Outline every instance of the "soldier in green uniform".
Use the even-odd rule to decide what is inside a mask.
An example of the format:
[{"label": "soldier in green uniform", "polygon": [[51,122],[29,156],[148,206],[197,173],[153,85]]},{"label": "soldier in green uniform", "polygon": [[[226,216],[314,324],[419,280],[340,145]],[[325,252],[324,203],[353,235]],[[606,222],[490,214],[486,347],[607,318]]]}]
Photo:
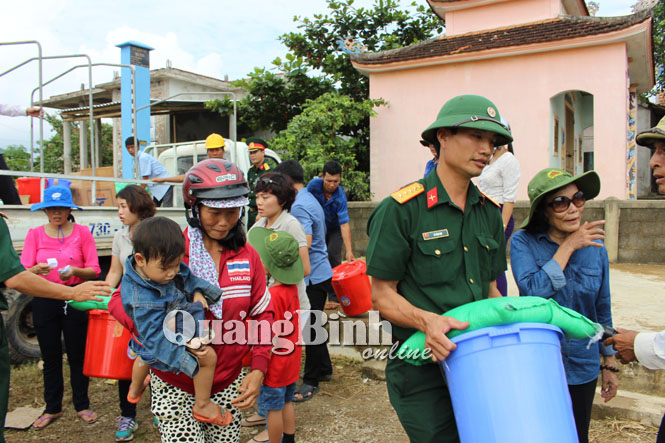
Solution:
[{"label": "soldier in green uniform", "polygon": [[[500,121],[500,115],[495,105],[488,99],[473,95],[462,95],[445,102],[435,122],[422,133],[423,139],[433,144],[439,143],[439,162],[434,173],[397,191],[380,203],[369,218],[368,227],[367,273],[372,276],[372,300],[374,308],[391,323],[393,339],[402,342],[418,329],[426,333],[426,344],[436,361],[443,361],[456,347],[445,335],[450,329],[464,329],[469,325],[441,314],[455,307],[477,300],[500,296],[495,279],[506,270],[505,238],[499,205],[481,193],[471,182],[471,178],[479,175],[489,160],[494,146],[506,145],[513,137]],[[395,358],[387,361],[386,376],[390,401],[412,442],[459,442],[449,393],[438,364],[415,366]]]},{"label": "soldier in green uniform", "polygon": [[256,137],[249,137],[246,141],[248,148],[250,161],[252,165],[249,169],[247,175],[247,180],[250,188],[250,192],[248,196],[249,201],[248,222],[248,229],[254,224],[257,214],[257,208],[254,190],[256,180],[263,174],[274,169],[277,166],[271,158],[265,159],[265,151],[267,144],[263,139]]}]

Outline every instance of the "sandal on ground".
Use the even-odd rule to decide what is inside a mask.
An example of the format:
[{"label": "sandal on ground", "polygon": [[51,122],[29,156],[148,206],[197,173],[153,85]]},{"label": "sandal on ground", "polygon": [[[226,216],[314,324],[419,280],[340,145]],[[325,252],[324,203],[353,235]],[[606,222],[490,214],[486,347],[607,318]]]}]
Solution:
[{"label": "sandal on ground", "polygon": [[[246,443],[269,443],[269,439],[263,440],[258,440],[257,438],[260,433],[256,435]],[[266,438],[268,438],[267,436]]]},{"label": "sandal on ground", "polygon": [[130,403],[135,404],[139,403],[140,400],[143,394],[147,388],[150,382],[150,375],[147,375],[145,379],[143,384],[143,388],[139,395],[135,398],[131,397],[129,392],[128,391],[127,397],[127,401]]},{"label": "sandal on ground", "polygon": [[314,386],[304,383],[296,390],[295,394],[300,394],[301,398],[294,397],[292,401],[295,402],[302,402],[310,400],[319,390],[319,386]]},{"label": "sandal on ground", "polygon": [[[241,422],[241,426],[244,427],[264,426],[266,423],[266,418],[261,416],[257,414],[254,414],[254,415],[243,419]],[[249,419],[254,418],[256,417],[260,418],[258,419],[251,420]]]},{"label": "sandal on ground", "polygon": [[79,411],[78,410],[77,415],[81,420],[87,424],[92,424],[96,422],[98,418],[97,414],[91,409],[87,409],[85,410]]},{"label": "sandal on ground", "polygon": [[324,310],[332,310],[339,309],[340,307],[340,303],[331,301],[329,301],[325,303]]},{"label": "sandal on ground", "polygon": [[227,411],[220,407],[217,416],[213,418],[211,418],[200,415],[193,410],[192,411],[194,418],[198,421],[219,426],[226,426],[230,424],[232,420],[232,414],[228,411]]},{"label": "sandal on ground", "polygon": [[45,428],[64,414],[60,412],[56,414],[51,414],[45,413],[38,418],[33,424],[32,427],[35,429],[40,430]]}]

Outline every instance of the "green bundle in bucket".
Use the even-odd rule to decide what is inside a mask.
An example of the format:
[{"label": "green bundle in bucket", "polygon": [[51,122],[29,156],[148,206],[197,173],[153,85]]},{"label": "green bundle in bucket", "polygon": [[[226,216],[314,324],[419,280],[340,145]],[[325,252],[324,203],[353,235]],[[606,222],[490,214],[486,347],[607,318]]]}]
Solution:
[{"label": "green bundle in bucket", "polygon": [[[504,297],[481,300],[457,307],[443,314],[461,321],[467,321],[471,324],[467,329],[461,330],[453,329],[446,334],[449,339],[461,334],[488,327],[525,322],[546,323],[559,327],[564,333],[567,338],[583,339],[588,338],[596,342],[602,335],[604,327],[571,309],[560,306],[555,300],[532,296],[522,297]],[[433,362],[425,353],[425,332],[418,331],[403,343],[398,352],[398,358],[417,366]]]}]

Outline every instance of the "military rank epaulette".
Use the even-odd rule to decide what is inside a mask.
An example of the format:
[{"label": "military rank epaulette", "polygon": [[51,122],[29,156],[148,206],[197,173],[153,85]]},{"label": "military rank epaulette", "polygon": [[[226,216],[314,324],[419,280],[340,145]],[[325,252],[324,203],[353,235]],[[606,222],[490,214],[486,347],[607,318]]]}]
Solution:
[{"label": "military rank epaulette", "polygon": [[424,192],[424,187],[422,183],[414,182],[392,193],[391,197],[395,199],[398,203],[402,204],[408,201],[414,197]]},{"label": "military rank epaulette", "polygon": [[271,169],[270,165],[267,162],[263,164],[263,169],[266,170],[266,171]]},{"label": "military rank epaulette", "polygon": [[496,201],[487,195],[483,192],[479,190],[485,201],[486,200],[487,200],[494,204],[496,206],[500,208],[501,208],[501,205]]}]

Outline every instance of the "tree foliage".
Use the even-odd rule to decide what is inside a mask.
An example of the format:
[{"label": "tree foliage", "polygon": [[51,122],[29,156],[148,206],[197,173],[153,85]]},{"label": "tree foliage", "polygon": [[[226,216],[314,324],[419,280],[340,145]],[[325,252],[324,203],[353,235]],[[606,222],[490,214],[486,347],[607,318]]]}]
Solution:
[{"label": "tree foliage", "polygon": [[2,151],[8,167],[10,170],[17,171],[29,171],[30,167],[30,155],[27,148],[21,145],[10,145]]},{"label": "tree foliage", "polygon": [[[64,171],[64,154],[63,121],[59,116],[55,115],[47,114],[45,118],[51,126],[54,134],[50,139],[44,141],[44,171],[48,173],[57,173],[62,174]],[[101,166],[111,166],[113,163],[113,147],[112,126],[103,123],[101,134],[101,149],[102,157],[100,162]],[[72,171],[78,171],[80,167],[79,122],[72,122],[71,141],[72,167]],[[39,170],[39,160],[38,153],[35,162],[35,170]],[[90,149],[90,139],[88,139],[88,149]],[[90,161],[90,154],[88,158]]]},{"label": "tree foliage", "polygon": [[[288,154],[299,160],[310,177],[326,160],[335,159],[341,162],[345,168],[343,184],[352,198],[369,198],[367,180],[369,169],[369,117],[372,113],[371,107],[384,102],[369,100],[369,80],[352,67],[348,49],[373,52],[401,47],[430,38],[443,31],[443,21],[427,8],[414,2],[406,9],[400,9],[400,0],[376,0],[372,8],[355,8],[353,0],[327,0],[328,12],[308,18],[295,17],[299,31],[282,35],[279,39],[289,50],[284,59],[276,58],[271,69],[257,68],[245,79],[233,83],[248,90],[248,96],[237,103],[239,133],[266,130],[279,134],[273,144],[287,149]],[[207,107],[224,115],[232,114],[233,104],[229,99],[207,102]],[[342,115],[329,105],[339,105],[354,116]],[[287,139],[295,145],[308,151],[303,153],[283,142]],[[321,146],[306,145],[296,139],[319,143]],[[339,122],[331,121],[332,115],[343,119]],[[312,130],[325,131],[315,135],[307,132]],[[318,115],[328,108],[329,116]]]},{"label": "tree foliage", "polygon": [[272,148],[287,152],[287,157],[297,159],[303,167],[306,181],[321,173],[324,163],[329,160],[335,160],[341,163],[343,170],[343,184],[350,200],[366,200],[370,197],[368,179],[368,172],[360,169],[358,159],[368,155],[368,148],[360,142],[363,138],[360,133],[353,137],[342,135],[352,129],[365,128],[362,123],[375,114],[374,108],[383,104],[382,100],[366,99],[362,101],[355,101],[346,95],[334,92],[324,94],[313,100],[309,100],[302,106],[303,110],[289,124],[272,142]]}]

